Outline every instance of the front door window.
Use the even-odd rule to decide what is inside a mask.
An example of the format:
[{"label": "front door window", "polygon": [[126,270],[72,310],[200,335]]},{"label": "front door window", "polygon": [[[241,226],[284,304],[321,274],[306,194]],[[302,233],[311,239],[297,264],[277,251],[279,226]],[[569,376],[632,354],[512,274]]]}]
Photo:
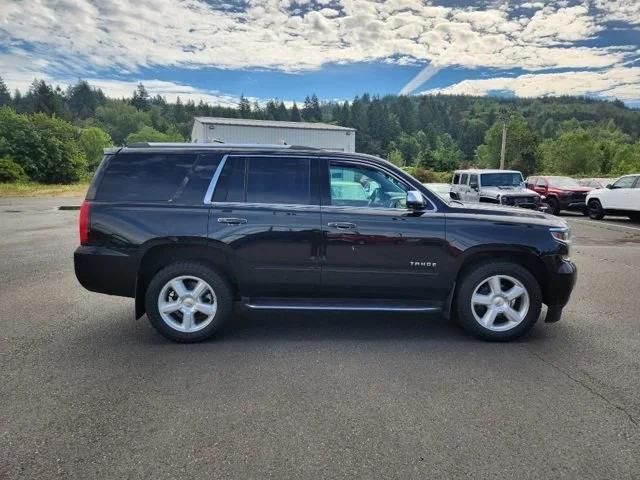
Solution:
[{"label": "front door window", "polygon": [[406,187],[383,171],[363,166],[332,164],[330,168],[330,201],[332,206],[366,207],[375,208],[406,208]]}]

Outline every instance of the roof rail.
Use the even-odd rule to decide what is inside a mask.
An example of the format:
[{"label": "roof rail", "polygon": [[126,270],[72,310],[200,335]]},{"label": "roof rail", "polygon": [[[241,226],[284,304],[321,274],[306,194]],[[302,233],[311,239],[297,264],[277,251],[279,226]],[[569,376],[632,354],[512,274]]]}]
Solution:
[{"label": "roof rail", "polygon": [[149,142],[136,142],[125,146],[128,148],[183,148],[187,149],[192,148],[196,149],[201,148],[258,148],[279,149],[290,148],[290,145],[274,144],[242,144],[212,143],[189,143],[183,142],[179,143]]},{"label": "roof rail", "polygon": [[131,144],[126,145],[126,148],[177,148],[192,149],[209,148],[228,149],[232,148],[241,149],[285,149],[308,150],[322,150],[321,148],[298,145],[276,144],[257,144],[223,143],[219,142],[213,143],[169,143],[147,142],[136,142]]}]

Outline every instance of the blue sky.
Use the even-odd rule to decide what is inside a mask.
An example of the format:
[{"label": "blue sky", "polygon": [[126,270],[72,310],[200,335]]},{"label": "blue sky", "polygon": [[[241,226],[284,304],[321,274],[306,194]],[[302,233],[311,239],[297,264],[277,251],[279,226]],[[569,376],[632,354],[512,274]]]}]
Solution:
[{"label": "blue sky", "polygon": [[110,96],[129,96],[139,80],[151,91],[173,100],[177,97],[234,105],[241,94],[259,101],[273,98],[299,102],[314,91],[322,99],[350,99],[359,94],[419,93],[496,94],[530,97],[572,94],[622,100],[631,106],[640,106],[640,0],[482,1],[473,2],[404,0],[265,0],[261,1],[141,0],[129,4],[115,0],[67,0],[32,2],[0,0],[0,75],[11,88],[26,89],[35,76],[63,86],[82,78],[102,88]]}]

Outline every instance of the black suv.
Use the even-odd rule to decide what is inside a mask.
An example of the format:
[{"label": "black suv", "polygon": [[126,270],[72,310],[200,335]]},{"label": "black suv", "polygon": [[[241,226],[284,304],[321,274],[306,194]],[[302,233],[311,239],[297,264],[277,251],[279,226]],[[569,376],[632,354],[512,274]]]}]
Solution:
[{"label": "black suv", "polygon": [[372,156],[281,145],[172,144],[144,143],[107,151],[80,210],[80,246],[75,253],[75,272],[82,286],[92,291],[135,298],[136,319],[146,313],[153,326],[164,336],[183,343],[202,340],[217,332],[232,313],[235,300],[252,309],[440,312],[457,320],[467,331],[489,340],[510,340],[527,332],[539,318],[543,302],[548,306],[546,322],[558,321],[577,277],[575,265],[569,261],[569,229],[563,220],[534,211],[444,200],[410,176],[386,161]]}]

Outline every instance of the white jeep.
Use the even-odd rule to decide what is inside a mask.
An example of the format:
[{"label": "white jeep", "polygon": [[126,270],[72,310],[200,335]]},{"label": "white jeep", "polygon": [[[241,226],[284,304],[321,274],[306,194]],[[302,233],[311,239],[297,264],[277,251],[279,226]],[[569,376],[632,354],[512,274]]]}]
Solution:
[{"label": "white jeep", "polygon": [[451,198],[465,202],[478,202],[520,207],[538,210],[544,210],[543,199],[539,194],[526,188],[523,177],[521,172],[512,170],[468,169],[470,170],[455,170],[450,191]]}]

